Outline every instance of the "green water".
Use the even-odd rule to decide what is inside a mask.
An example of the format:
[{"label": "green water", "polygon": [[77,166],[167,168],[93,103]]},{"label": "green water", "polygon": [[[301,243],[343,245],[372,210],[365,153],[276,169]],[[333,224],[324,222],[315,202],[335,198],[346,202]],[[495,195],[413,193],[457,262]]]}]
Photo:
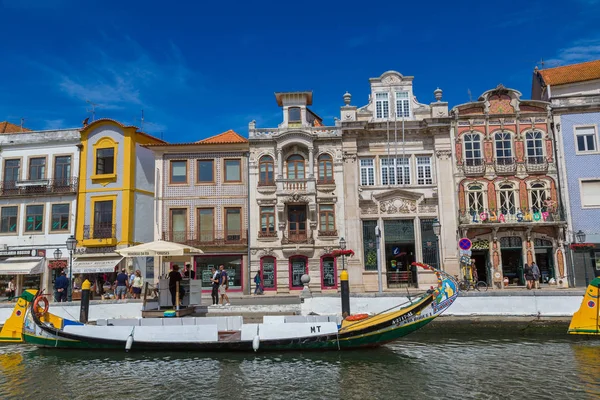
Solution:
[{"label": "green water", "polygon": [[600,398],[600,340],[560,335],[524,337],[487,337],[429,334],[414,334],[401,341],[378,349],[350,352],[278,353],[267,354],[157,353],[92,352],[39,349],[25,345],[0,347],[0,399],[286,399],[593,399]]}]

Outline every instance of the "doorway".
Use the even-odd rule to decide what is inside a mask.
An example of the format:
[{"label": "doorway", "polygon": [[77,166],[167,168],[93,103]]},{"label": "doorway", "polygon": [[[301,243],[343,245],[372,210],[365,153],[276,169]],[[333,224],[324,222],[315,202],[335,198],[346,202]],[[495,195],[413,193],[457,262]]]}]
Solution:
[{"label": "doorway", "polygon": [[307,239],[306,224],[306,205],[291,205],[288,209],[288,234],[290,242],[302,242]]},{"label": "doorway", "polygon": [[550,279],[555,278],[554,267],[553,248],[551,240],[539,239],[534,239],[535,254],[536,262],[540,270],[541,278],[541,283],[547,283]]},{"label": "doorway", "polygon": [[483,281],[491,285],[491,283],[488,278],[489,250],[477,250],[472,252],[471,258],[476,261],[474,261],[479,281]]}]

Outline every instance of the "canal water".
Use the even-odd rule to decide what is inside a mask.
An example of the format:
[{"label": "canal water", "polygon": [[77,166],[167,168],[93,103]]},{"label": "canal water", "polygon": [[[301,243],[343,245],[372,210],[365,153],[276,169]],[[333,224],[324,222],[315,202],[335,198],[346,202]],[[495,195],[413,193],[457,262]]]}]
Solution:
[{"label": "canal water", "polygon": [[7,399],[225,399],[361,399],[600,399],[600,340],[568,336],[490,337],[441,335],[416,333],[401,341],[378,349],[349,352],[326,352],[271,354],[216,354],[93,352],[40,349],[24,346],[0,346],[0,399]]}]

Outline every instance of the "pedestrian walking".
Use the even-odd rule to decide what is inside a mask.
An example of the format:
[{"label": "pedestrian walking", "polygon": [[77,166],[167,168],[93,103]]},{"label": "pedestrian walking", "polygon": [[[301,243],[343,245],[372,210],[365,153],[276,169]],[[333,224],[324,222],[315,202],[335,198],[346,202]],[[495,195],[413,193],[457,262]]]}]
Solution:
[{"label": "pedestrian walking", "polygon": [[129,278],[127,274],[125,269],[122,269],[120,273],[117,276],[115,282],[115,295],[117,300],[121,299],[124,300],[127,293],[127,290],[129,286]]},{"label": "pedestrian walking", "polygon": [[539,289],[541,288],[539,284],[540,276],[541,278],[541,273],[539,268],[535,262],[532,262],[531,266],[533,281],[533,287],[531,288]]},{"label": "pedestrian walking", "polygon": [[133,298],[136,299],[140,299],[140,296],[142,291],[143,283],[143,279],[141,275],[141,271],[140,270],[136,270],[134,276],[134,278],[132,282],[132,290]]},{"label": "pedestrian walking", "polygon": [[527,289],[530,290],[532,289],[534,280],[532,268],[526,263],[524,266],[524,272],[526,283]]},{"label": "pedestrian walking", "polygon": [[220,275],[218,270],[214,267],[212,267],[211,270],[212,276],[211,274],[212,292],[211,290],[212,304],[214,305],[218,305],[219,303],[219,283]]},{"label": "pedestrian walking", "polygon": [[260,272],[257,272],[254,278],[255,285],[256,285],[254,293],[255,295],[259,295],[263,294],[263,289],[260,274]]},{"label": "pedestrian walking", "polygon": [[14,277],[10,279],[5,290],[6,296],[7,294],[8,301],[12,301],[12,300],[15,296],[16,292],[16,288],[15,281]]},{"label": "pedestrian walking", "polygon": [[219,268],[219,294],[221,298],[221,304],[227,306],[231,305],[230,304],[229,299],[226,292],[228,288],[228,275],[226,271],[224,269],[224,265],[220,265]]},{"label": "pedestrian walking", "polygon": [[60,275],[60,276],[56,278],[54,286],[55,292],[55,302],[67,302],[67,295],[69,284],[69,282],[66,276],[66,272],[63,270]]}]

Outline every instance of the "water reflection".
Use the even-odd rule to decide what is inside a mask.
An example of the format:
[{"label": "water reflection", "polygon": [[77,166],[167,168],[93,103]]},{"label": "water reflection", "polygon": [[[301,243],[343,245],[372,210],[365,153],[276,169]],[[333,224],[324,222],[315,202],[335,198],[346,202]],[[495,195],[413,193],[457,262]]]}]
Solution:
[{"label": "water reflection", "polygon": [[479,399],[564,398],[575,399],[600,398],[600,390],[596,370],[600,364],[600,342],[563,338],[554,340],[529,338],[431,337],[424,338],[414,335],[411,339],[378,349],[350,352],[331,352],[251,354],[149,353],[100,352],[45,350],[24,346],[0,346],[0,394],[2,399],[51,399],[58,398],[81,399],[116,398],[172,399],[195,398],[226,399],[361,399],[407,399],[446,398]]}]

